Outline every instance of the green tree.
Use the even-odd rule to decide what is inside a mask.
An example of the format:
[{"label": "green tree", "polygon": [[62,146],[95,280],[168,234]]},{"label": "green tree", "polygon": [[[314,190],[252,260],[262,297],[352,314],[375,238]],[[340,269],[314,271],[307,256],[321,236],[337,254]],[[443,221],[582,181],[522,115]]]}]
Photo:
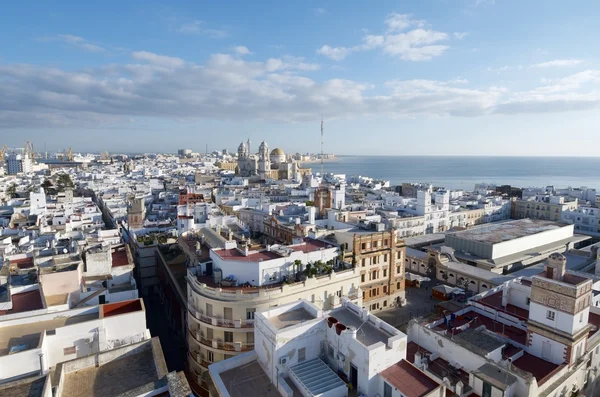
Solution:
[{"label": "green tree", "polygon": [[13,198],[17,197],[16,188],[17,190],[17,185],[14,183],[12,183],[8,188],[6,192],[8,196],[8,197]]},{"label": "green tree", "polygon": [[58,190],[62,192],[66,189],[75,187],[74,186],[74,184],[71,178],[68,174],[64,173],[58,176],[57,180]]},{"label": "green tree", "polygon": [[42,189],[43,187],[45,191],[46,190],[54,185],[52,183],[50,180],[46,179],[45,179],[43,183],[41,185]]}]

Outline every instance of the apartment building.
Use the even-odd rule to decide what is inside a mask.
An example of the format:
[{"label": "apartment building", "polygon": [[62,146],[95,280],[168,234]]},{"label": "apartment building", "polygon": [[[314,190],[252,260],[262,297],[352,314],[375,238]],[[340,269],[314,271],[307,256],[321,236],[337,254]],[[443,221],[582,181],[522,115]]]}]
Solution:
[{"label": "apartment building", "polygon": [[413,320],[408,327],[408,359],[436,381],[444,380],[449,389],[458,395],[503,396],[591,396],[596,396],[600,362],[600,310],[589,303],[600,287],[590,274],[566,271],[566,257],[556,253],[550,256],[541,273],[532,277],[519,277],[481,293],[470,299],[466,307],[445,315],[434,321]]},{"label": "apartment building", "polygon": [[256,312],[302,299],[306,299],[321,308],[330,309],[341,305],[343,295],[360,305],[362,301],[360,291],[360,272],[349,264],[339,260],[338,248],[322,241],[306,238],[301,243],[283,246],[249,247],[238,248],[234,242],[228,242],[226,248],[210,249],[207,261],[206,249],[200,246],[195,251],[198,258],[190,258],[187,277],[188,325],[188,339],[189,353],[187,370],[193,388],[207,388],[205,373],[209,365],[254,349],[254,317]]},{"label": "apartment building", "polygon": [[353,263],[360,273],[360,287],[362,294],[362,305],[372,311],[376,311],[405,304],[405,289],[404,285],[405,271],[405,246],[404,241],[399,239],[395,231],[386,231],[376,232],[360,229],[354,229],[347,231],[336,231],[327,239],[334,241],[342,247],[345,260]]},{"label": "apartment building", "polygon": [[600,208],[589,206],[580,206],[575,209],[568,209],[561,212],[561,221],[569,224],[573,224],[575,232],[577,233],[595,236],[600,236]]},{"label": "apartment building", "polygon": [[537,196],[520,199],[513,199],[512,204],[513,208],[511,210],[515,219],[522,219],[526,218],[547,220],[561,222],[563,212],[576,210],[578,206],[578,199],[559,196],[553,196],[538,194]]},{"label": "apartment building", "polygon": [[306,396],[345,397],[349,395],[394,397],[407,396],[442,397],[446,395],[446,388],[443,382],[437,382],[407,361],[407,336],[358,306],[346,301],[340,307],[330,311],[324,311],[304,299],[280,307],[268,309],[256,315],[255,337],[257,342],[255,350],[210,366],[209,370],[215,386],[215,395],[222,397],[243,397],[250,389],[255,395],[282,396],[302,395]]}]

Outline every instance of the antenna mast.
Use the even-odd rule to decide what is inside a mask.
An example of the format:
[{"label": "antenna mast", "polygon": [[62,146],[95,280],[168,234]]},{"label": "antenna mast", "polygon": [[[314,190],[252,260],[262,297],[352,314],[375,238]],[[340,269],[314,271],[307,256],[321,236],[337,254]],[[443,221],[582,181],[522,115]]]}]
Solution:
[{"label": "antenna mast", "polygon": [[324,135],[324,126],[323,119],[321,116],[321,160],[321,177],[323,180],[323,161],[324,155],[323,151]]}]

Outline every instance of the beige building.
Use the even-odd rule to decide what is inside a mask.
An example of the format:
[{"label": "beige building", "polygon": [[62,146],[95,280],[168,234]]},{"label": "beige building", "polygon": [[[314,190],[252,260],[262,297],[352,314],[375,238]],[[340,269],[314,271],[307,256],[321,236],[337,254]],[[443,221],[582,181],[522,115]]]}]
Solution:
[{"label": "beige building", "polygon": [[[206,387],[208,365],[254,349],[254,314],[258,311],[305,299],[325,310],[329,310],[341,305],[341,296],[347,296],[359,306],[363,300],[360,291],[360,271],[340,262],[330,270],[310,277],[302,276],[307,264],[316,265],[315,258],[323,258],[323,263],[330,263],[337,259],[337,248],[313,242],[288,246],[270,247],[263,250],[253,250],[233,248],[210,251],[210,259],[206,258],[205,248],[198,250],[195,258],[191,258],[194,265],[188,268],[187,281],[188,318],[188,370],[197,383]],[[237,274],[234,270],[237,266],[241,267]],[[261,275],[254,277],[252,270]],[[236,281],[232,281],[230,277],[235,275]],[[251,278],[256,279],[254,283],[249,282]]]},{"label": "beige building", "polygon": [[335,240],[344,248],[344,259],[352,262],[359,271],[361,279],[360,285],[363,307],[373,311],[377,311],[404,304],[405,300],[405,258],[406,254],[404,241],[397,238],[397,234],[392,231],[375,232],[360,230],[334,232]]},{"label": "beige building", "polygon": [[551,197],[544,197],[544,199],[514,200],[512,203],[511,213],[515,219],[521,219],[526,218],[547,220],[559,222],[561,221],[561,215],[563,211],[573,211],[577,209],[578,205],[578,200],[566,201],[564,197],[555,196]]}]

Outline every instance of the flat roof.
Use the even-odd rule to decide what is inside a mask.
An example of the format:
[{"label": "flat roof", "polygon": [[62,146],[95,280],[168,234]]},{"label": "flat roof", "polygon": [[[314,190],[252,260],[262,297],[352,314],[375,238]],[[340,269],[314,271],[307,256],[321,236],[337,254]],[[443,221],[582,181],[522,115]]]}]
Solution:
[{"label": "flat roof", "polygon": [[[276,387],[270,380],[257,361],[254,360],[249,363],[226,371],[219,374],[228,392],[231,397],[247,397],[253,394],[265,397],[279,397],[281,396]],[[302,396],[298,393],[298,397]]]},{"label": "flat roof", "polygon": [[505,370],[497,366],[493,365],[489,363],[486,363],[473,372],[473,375],[491,384],[495,387],[501,390],[506,390],[510,385],[514,384],[518,380],[515,376],[509,373]]},{"label": "flat roof", "polygon": [[27,345],[26,351],[37,347],[40,339],[41,333],[47,330],[52,330],[69,325],[91,321],[99,318],[98,312],[73,316],[69,317],[64,316],[64,312],[55,312],[56,317],[50,320],[41,321],[5,327],[0,327],[0,356],[6,355],[12,347],[20,345]]},{"label": "flat roof", "polygon": [[512,240],[532,235],[551,230],[555,230],[569,225],[566,224],[537,219],[527,219],[516,220],[495,224],[494,223],[480,227],[456,232],[448,233],[448,235],[467,240],[475,241],[483,243],[494,244]]},{"label": "flat roof", "polygon": [[117,359],[98,367],[94,366],[88,367],[81,370],[65,374],[63,388],[62,397],[88,396],[93,397],[113,397],[148,384],[153,383],[158,380],[154,356],[151,348],[146,348],[137,353],[123,356]]},{"label": "flat roof", "polygon": [[389,338],[392,336],[376,327],[369,321],[365,322],[354,312],[346,307],[342,307],[334,310],[330,314],[331,316],[336,318],[340,323],[346,326],[351,326],[358,330],[360,328],[357,333],[356,339],[366,346],[369,346],[381,342],[387,344]]},{"label": "flat roof", "polygon": [[31,377],[15,381],[0,385],[0,397],[13,397],[17,396],[36,397],[43,397],[46,384],[48,380],[48,375],[40,376]]},{"label": "flat roof", "polygon": [[269,322],[279,330],[293,326],[316,318],[312,314],[302,307],[300,307],[293,310],[287,311],[278,315],[268,317]]},{"label": "flat roof", "polygon": [[439,387],[439,384],[417,368],[406,360],[403,359],[380,373],[381,376],[391,385],[400,391],[405,397],[421,397],[427,395]]},{"label": "flat roof", "polygon": [[460,345],[472,351],[478,349],[486,354],[496,350],[506,344],[506,343],[489,330],[488,332],[485,326],[480,326],[480,327],[468,329],[454,337],[454,340]]},{"label": "flat roof", "polygon": [[345,387],[344,381],[326,364],[319,358],[316,358],[311,360],[300,363],[290,368],[290,370],[298,379],[311,395],[316,396],[323,394],[339,387]]}]

